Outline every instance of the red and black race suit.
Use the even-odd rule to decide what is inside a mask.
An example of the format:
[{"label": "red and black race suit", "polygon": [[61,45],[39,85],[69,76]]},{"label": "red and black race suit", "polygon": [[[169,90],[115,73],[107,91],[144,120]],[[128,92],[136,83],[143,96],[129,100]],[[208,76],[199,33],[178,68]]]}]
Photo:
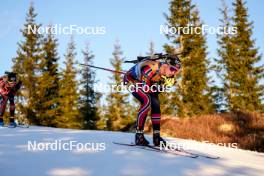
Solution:
[{"label": "red and black race suit", "polygon": [[[150,91],[146,92],[141,88],[137,88],[132,91],[132,95],[139,101],[141,105],[138,111],[137,120],[137,130],[144,130],[144,125],[148,114],[150,110],[151,112],[151,119],[153,127],[153,130],[160,130],[160,111],[160,103],[158,95],[159,94],[157,91],[153,92]],[[151,86],[152,84],[152,80],[151,82],[152,77],[156,75],[156,71],[152,70],[150,66],[146,65],[141,70],[141,75],[140,79],[136,79],[131,70],[130,70],[125,74],[124,78],[124,82],[127,83],[134,83],[132,84],[141,83],[144,85]]]},{"label": "red and black race suit", "polygon": [[21,83],[18,83],[18,84],[15,82],[11,83],[11,82],[4,81],[3,78],[0,78],[0,117],[4,117],[2,116],[4,115],[7,103],[9,100],[10,106],[10,116],[13,117],[15,113],[15,104],[14,100],[15,94],[17,90],[18,89],[19,89]]}]

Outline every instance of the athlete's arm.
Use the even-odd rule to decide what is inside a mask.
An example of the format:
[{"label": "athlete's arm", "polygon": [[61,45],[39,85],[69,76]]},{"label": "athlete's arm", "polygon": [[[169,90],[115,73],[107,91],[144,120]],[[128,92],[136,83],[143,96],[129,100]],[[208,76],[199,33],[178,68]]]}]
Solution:
[{"label": "athlete's arm", "polygon": [[153,75],[154,75],[153,71],[150,66],[145,66],[142,70],[142,77],[141,79],[143,84],[149,86],[151,86],[151,80]]},{"label": "athlete's arm", "polygon": [[4,86],[7,82],[7,80],[6,76],[2,76],[1,78],[0,76],[0,88],[3,88]]}]

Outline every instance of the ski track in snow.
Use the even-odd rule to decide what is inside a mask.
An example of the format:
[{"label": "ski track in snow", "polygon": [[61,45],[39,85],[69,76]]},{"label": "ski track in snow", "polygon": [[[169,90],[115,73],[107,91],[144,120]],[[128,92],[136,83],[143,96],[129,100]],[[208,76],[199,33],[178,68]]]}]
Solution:
[{"label": "ski track in snow", "polygon": [[[187,140],[172,138],[166,138],[171,142],[176,143],[187,144],[191,147],[193,152],[200,152],[220,156],[220,159],[213,160],[200,157],[196,159],[149,151],[131,147],[116,145],[112,143],[113,141],[125,143],[131,143],[134,139],[134,134],[129,133],[97,131],[74,130],[43,127],[31,127],[27,129],[23,128],[17,128],[13,129],[5,128],[0,128],[0,176],[43,176],[104,176],[161,176],[194,176],[192,175],[205,176],[213,175],[222,176],[240,176],[244,175],[253,176],[264,176],[264,154],[256,152],[209,145],[191,140]],[[67,141],[72,140],[81,143],[105,143],[105,150],[101,151],[83,150],[59,151],[36,151],[28,150],[28,141],[35,141],[40,142],[53,142],[56,140]],[[151,136],[146,137],[151,141]]]}]

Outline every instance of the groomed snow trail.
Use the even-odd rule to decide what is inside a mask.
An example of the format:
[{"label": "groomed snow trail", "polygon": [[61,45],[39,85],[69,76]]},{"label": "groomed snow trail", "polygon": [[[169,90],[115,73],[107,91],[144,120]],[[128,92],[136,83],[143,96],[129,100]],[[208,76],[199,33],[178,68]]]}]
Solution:
[{"label": "groomed snow trail", "polygon": [[[243,175],[254,176],[263,176],[264,172],[264,154],[260,153],[224,147],[214,146],[196,141],[171,138],[166,138],[172,143],[187,147],[194,152],[200,152],[220,156],[220,159],[214,160],[203,158],[196,158],[196,159],[149,151],[131,147],[116,145],[111,142],[115,141],[118,142],[131,143],[134,139],[134,134],[130,133],[113,132],[63,129],[44,127],[33,127],[27,129],[23,128],[14,128],[16,129],[4,128],[0,128],[0,175],[3,176],[82,176],[157,176],[207,176],[211,175],[224,176],[239,176]],[[70,150],[61,150],[58,147],[63,144],[68,149],[71,141],[74,147]],[[33,150],[34,144],[39,147],[38,150]],[[151,136],[146,137],[151,141]],[[86,145],[86,149],[80,145]],[[79,150],[75,145],[79,145]],[[43,149],[43,146],[48,148]]]}]

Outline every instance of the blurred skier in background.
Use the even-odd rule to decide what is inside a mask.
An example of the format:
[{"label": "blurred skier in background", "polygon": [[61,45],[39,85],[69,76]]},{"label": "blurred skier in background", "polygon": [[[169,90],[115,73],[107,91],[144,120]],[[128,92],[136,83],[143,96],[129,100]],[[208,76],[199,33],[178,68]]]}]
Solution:
[{"label": "blurred skier in background", "polygon": [[9,100],[10,112],[10,122],[9,127],[16,127],[17,125],[15,122],[14,116],[15,114],[15,105],[14,98],[16,93],[20,88],[22,84],[22,82],[21,81],[17,82],[17,77],[16,73],[10,72],[5,72],[5,75],[1,77],[0,78],[0,126],[4,126],[3,116],[4,116],[5,111],[7,103]]}]

